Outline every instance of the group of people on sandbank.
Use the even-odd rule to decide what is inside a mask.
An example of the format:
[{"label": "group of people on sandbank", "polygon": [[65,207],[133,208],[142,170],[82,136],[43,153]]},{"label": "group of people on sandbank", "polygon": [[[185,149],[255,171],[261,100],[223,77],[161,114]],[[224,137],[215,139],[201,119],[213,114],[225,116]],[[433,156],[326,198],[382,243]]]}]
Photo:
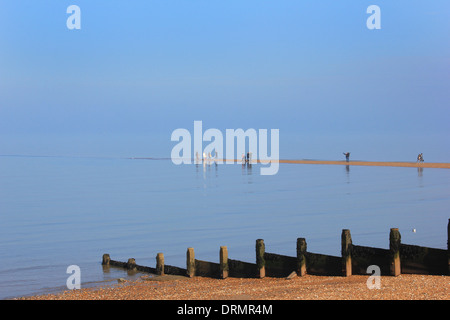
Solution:
[{"label": "group of people on sandbank", "polygon": [[[213,157],[210,153],[206,154],[204,151],[202,159],[201,157],[200,159],[199,154],[200,153],[196,152],[196,160],[197,162],[202,161],[212,161],[210,160],[217,161],[218,159],[218,154],[216,151]],[[252,153],[250,152],[245,153],[247,154],[243,153],[241,158],[242,164],[250,164],[252,161]],[[419,163],[424,162],[423,153],[419,153],[417,157],[417,162]],[[350,161],[350,152],[343,152],[344,155],[347,163]]]}]

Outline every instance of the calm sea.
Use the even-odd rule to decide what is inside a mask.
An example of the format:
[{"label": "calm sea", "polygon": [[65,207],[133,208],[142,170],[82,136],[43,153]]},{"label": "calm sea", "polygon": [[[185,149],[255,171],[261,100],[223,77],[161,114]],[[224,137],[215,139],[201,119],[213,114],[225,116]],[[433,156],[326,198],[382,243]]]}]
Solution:
[{"label": "calm sea", "polygon": [[128,276],[124,270],[112,269],[107,274],[102,270],[101,261],[103,253],[109,253],[112,259],[122,261],[132,257],[141,265],[155,266],[157,252],[163,252],[166,264],[184,267],[187,247],[194,247],[197,259],[218,262],[220,246],[227,245],[230,258],[251,262],[255,260],[255,239],[265,239],[266,251],[295,256],[297,237],[305,237],[310,252],[340,256],[340,235],[343,228],[350,229],[355,244],[388,248],[389,228],[398,227],[402,235],[402,242],[406,243],[446,249],[450,201],[450,170],[406,168],[281,164],[278,174],[271,176],[261,176],[258,164],[248,168],[239,164],[203,165],[174,165],[170,160],[156,159],[152,160],[117,158],[35,157],[1,156],[0,164],[0,298],[4,299],[66,290],[67,266],[78,265],[81,270],[82,287],[116,283],[116,279]]}]

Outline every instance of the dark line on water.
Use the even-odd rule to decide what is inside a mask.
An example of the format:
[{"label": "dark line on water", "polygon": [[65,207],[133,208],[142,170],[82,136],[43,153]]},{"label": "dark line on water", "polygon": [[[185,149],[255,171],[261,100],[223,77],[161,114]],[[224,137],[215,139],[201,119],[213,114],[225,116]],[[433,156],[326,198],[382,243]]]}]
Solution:
[{"label": "dark line on water", "polygon": [[170,158],[154,157],[135,157],[125,156],[121,157],[109,156],[75,156],[53,155],[36,155],[16,154],[0,154],[0,157],[8,157],[29,158],[62,158],[83,159],[120,159],[141,160],[170,160]]}]

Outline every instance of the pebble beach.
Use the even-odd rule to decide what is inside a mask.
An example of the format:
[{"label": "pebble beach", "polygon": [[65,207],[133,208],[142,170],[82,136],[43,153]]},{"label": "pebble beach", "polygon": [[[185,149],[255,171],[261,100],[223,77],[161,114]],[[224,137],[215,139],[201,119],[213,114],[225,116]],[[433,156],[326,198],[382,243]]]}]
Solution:
[{"label": "pebble beach", "polygon": [[52,294],[18,298],[28,300],[450,300],[450,276],[415,275],[403,274],[397,277],[387,276],[381,276],[379,288],[369,289],[367,283],[370,276],[356,275],[348,277],[339,277],[306,275],[302,277],[295,277],[291,279],[266,277],[262,279],[250,279],[236,278],[218,279],[199,277],[194,278],[171,276],[142,276],[139,280],[118,282],[112,286],[65,291],[59,294]]}]

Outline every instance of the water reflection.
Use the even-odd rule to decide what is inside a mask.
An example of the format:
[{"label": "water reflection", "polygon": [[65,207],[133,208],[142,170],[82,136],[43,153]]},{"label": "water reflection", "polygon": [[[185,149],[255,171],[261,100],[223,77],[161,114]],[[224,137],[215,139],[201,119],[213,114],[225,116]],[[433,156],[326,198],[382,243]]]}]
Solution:
[{"label": "water reflection", "polygon": [[418,167],[418,177],[422,177],[423,173],[423,167]]},{"label": "water reflection", "polygon": [[347,182],[349,185],[350,181],[350,166],[348,165],[346,165],[345,168],[347,178]]},{"label": "water reflection", "polygon": [[109,274],[110,272],[110,266],[108,265],[102,265],[103,273]]},{"label": "water reflection", "polygon": [[215,175],[217,178],[218,174],[218,162],[217,164],[218,159],[212,158],[208,158],[203,160],[199,159],[196,159],[195,161],[196,173],[198,174],[200,171],[200,167],[202,167],[203,177],[205,180],[206,178],[207,172],[211,172],[214,170]]},{"label": "water reflection", "polygon": [[423,180],[423,169],[422,167],[418,167],[418,173],[419,187],[422,188],[424,187]]},{"label": "water reflection", "polygon": [[127,276],[130,277],[136,276],[139,272],[137,269],[126,269],[121,267],[106,265],[102,265],[102,267],[103,275],[108,277],[110,276],[114,277],[116,274],[116,277],[119,273],[126,273]]},{"label": "water reflection", "polygon": [[252,175],[252,165],[249,161],[248,163],[243,163],[242,166],[242,174],[245,175]]}]

